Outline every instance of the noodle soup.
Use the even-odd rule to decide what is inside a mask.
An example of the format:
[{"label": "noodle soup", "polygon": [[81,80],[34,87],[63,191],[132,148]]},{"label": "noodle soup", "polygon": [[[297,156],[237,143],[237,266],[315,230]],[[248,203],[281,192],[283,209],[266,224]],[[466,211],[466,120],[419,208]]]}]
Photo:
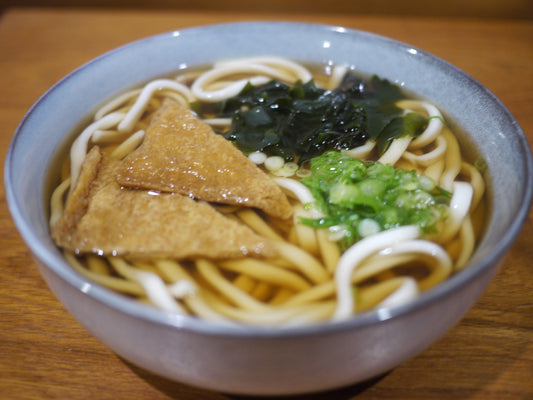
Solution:
[{"label": "noodle soup", "polygon": [[348,66],[308,66],[275,56],[220,61],[209,68],[185,70],[175,77],[156,79],[139,88],[122,94],[101,107],[75,139],[63,167],[61,181],[52,195],[50,225],[53,238],[75,270],[97,283],[168,311],[191,315],[211,321],[263,325],[293,325],[350,319],[363,311],[407,303],[466,266],[482,229],[484,182],[478,167],[463,158],[455,133],[451,131],[436,105],[406,95],[398,87],[378,77],[358,78]]}]

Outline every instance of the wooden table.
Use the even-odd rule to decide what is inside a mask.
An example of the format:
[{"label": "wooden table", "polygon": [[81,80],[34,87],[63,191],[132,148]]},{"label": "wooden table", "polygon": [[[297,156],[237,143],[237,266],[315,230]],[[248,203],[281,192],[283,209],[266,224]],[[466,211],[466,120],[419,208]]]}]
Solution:
[{"label": "wooden table", "polygon": [[[446,59],[479,80],[507,105],[533,143],[533,23],[529,21],[376,17],[349,15],[228,14],[209,12],[200,13],[96,10],[12,9],[3,15],[0,21],[0,149],[2,167],[12,134],[28,108],[50,86],[70,71],[96,56],[115,47],[145,36],[195,25],[242,20],[293,20],[334,24],[378,33],[406,42]],[[0,190],[0,399],[231,399],[235,397],[204,391],[162,379],[123,361],[92,337],[66,312],[44,284],[9,216],[3,186]],[[361,399],[533,399],[533,241],[533,222],[531,213],[524,229],[486,293],[464,319],[440,341],[418,356],[376,381],[308,398]]]}]

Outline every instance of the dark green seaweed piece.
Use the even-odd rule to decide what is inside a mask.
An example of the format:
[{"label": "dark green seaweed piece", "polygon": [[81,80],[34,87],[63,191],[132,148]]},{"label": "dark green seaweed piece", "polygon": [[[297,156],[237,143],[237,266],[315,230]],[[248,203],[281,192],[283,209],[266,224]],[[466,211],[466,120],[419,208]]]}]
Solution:
[{"label": "dark green seaweed piece", "polygon": [[417,117],[416,121],[408,114],[403,116],[403,110],[396,106],[395,102],[405,97],[398,86],[375,76],[366,84],[353,76],[348,76],[337,89],[329,91],[317,87],[313,80],[306,83],[299,82],[292,87],[274,80],[266,84],[258,86],[248,84],[240,94],[219,104],[220,110],[217,116],[233,118],[230,130],[222,134],[228,139],[234,141],[238,148],[245,153],[256,151],[262,151],[269,155],[279,155],[288,160],[296,160],[300,163],[329,150],[345,150],[362,145],[369,139],[377,140],[379,152],[384,152],[392,139],[408,134],[415,136],[421,132],[427,123],[425,119]]}]

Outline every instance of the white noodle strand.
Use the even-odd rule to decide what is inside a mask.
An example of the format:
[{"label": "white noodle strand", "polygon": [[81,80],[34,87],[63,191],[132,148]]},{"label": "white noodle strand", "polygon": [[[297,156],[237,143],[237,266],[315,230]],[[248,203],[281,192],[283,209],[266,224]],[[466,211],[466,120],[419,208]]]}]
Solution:
[{"label": "white noodle strand", "polygon": [[181,83],[168,79],[158,79],[148,83],[144,87],[133,105],[127,113],[125,117],[118,127],[118,131],[131,131],[140,118],[152,96],[157,91],[165,89],[174,90],[180,93],[186,99],[190,102],[194,101],[194,98],[189,88]]},{"label": "white noodle strand", "polygon": [[342,151],[354,158],[362,160],[367,159],[374,148],[376,144],[376,142],[371,140],[369,140],[364,144],[363,145],[347,150]]},{"label": "white noodle strand", "polygon": [[449,204],[450,213],[447,219],[444,230],[439,239],[443,244],[456,235],[459,230],[464,219],[469,211],[473,196],[473,188],[468,182],[459,182],[455,181],[453,186],[454,188],[453,194]]},{"label": "white noodle strand", "polygon": [[145,130],[139,130],[133,134],[127,139],[123,142],[111,153],[111,157],[121,160],[129,154],[141,144],[144,139],[145,134]]},{"label": "white noodle strand", "polygon": [[215,64],[215,67],[227,65],[259,64],[268,65],[280,70],[283,70],[291,74],[286,76],[286,80],[290,83],[293,83],[299,80],[305,83],[312,79],[312,75],[305,67],[298,63],[282,57],[268,56],[259,56],[257,57],[251,57],[221,61]]},{"label": "white noodle strand", "polygon": [[135,89],[124,93],[120,95],[113,99],[97,110],[94,116],[94,120],[98,120],[110,112],[116,109],[131,99],[140,94],[142,89]]},{"label": "white noodle strand", "polygon": [[50,203],[51,203],[51,208],[50,206],[51,211],[49,221],[49,226],[53,227],[60,218],[62,216],[64,208],[63,199],[65,193],[69,187],[71,181],[70,177],[62,182],[53,192]]},{"label": "white noodle strand", "polygon": [[137,282],[145,289],[147,296],[152,303],[163,310],[182,314],[186,314],[185,310],[174,300],[162,279],[154,273],[141,270],[131,266],[125,261],[119,258],[111,257],[109,260],[115,269],[122,275]]},{"label": "white noodle strand", "polygon": [[314,203],[315,200],[311,192],[305,185],[298,181],[293,179],[287,178],[274,178],[274,180],[278,185],[287,190],[291,192],[303,205],[308,204]]},{"label": "white noodle strand", "polygon": [[340,65],[336,65],[333,67],[330,79],[328,83],[329,89],[332,90],[338,87],[342,82],[345,76],[349,69],[349,66],[345,65],[346,64],[342,64]]},{"label": "white noodle strand", "polygon": [[418,287],[415,279],[408,277],[404,277],[404,281],[400,287],[388,296],[377,305],[375,309],[384,308],[388,308],[397,306],[405,304],[410,302],[414,300],[418,297],[419,293]]},{"label": "white noodle strand", "polygon": [[195,284],[188,280],[180,280],[172,284],[167,287],[170,294],[179,299],[189,296],[195,295],[197,289]]},{"label": "white noodle strand", "polygon": [[442,136],[438,136],[435,141],[435,148],[427,153],[421,154],[417,154],[407,151],[403,155],[403,157],[414,164],[420,165],[426,167],[434,164],[440,159],[442,159],[446,151],[447,147],[447,142]]},{"label": "white noodle strand", "polygon": [[382,154],[382,156],[377,161],[383,164],[388,164],[395,165],[398,160],[400,159],[411,142],[412,138],[411,136],[407,135],[393,140],[386,152]]},{"label": "white noodle strand", "polygon": [[211,70],[198,78],[193,84],[191,88],[194,95],[199,99],[208,102],[216,102],[235,96],[240,93],[245,86],[249,83],[253,85],[259,85],[267,83],[270,79],[268,76],[260,75],[235,81],[221,89],[208,91],[205,87],[222,76],[234,73],[249,73],[258,72],[262,68],[251,66],[236,71],[234,67],[228,67]]},{"label": "white noodle strand", "polygon": [[351,277],[354,270],[364,260],[371,255],[395,244],[405,241],[415,239],[419,236],[419,229],[415,226],[405,226],[381,232],[365,238],[354,244],[341,256],[334,276],[337,290],[337,306],[332,319],[335,321],[345,320],[352,316],[354,309],[354,301],[352,292]]},{"label": "white noodle strand", "polygon": [[94,132],[99,130],[112,128],[125,118],[125,113],[111,113],[96,121],[91,124],[86,128],[83,131],[72,144],[70,152],[71,164],[71,190],[75,187],[81,168],[83,162],[87,153],[88,144]]},{"label": "white noodle strand", "polygon": [[438,136],[443,128],[443,118],[440,112],[437,107],[430,103],[426,102],[420,102],[420,104],[427,112],[430,119],[428,125],[422,134],[412,141],[409,147],[411,149],[417,149],[425,146],[434,141]]},{"label": "white noodle strand", "polygon": [[203,119],[203,122],[210,125],[214,126],[223,127],[227,127],[231,126],[232,120],[231,118],[205,118],[207,119]]},{"label": "white noodle strand", "polygon": [[[237,95],[249,82],[253,85],[259,85],[264,84],[273,79],[293,83],[299,80],[306,82],[310,80],[313,76],[305,68],[298,64],[286,59],[275,57],[253,57],[249,58],[239,59],[216,63],[212,69],[203,74],[195,80],[191,87],[192,93],[199,99],[208,102],[217,102]],[[239,74],[249,74],[252,76],[234,81],[222,88],[213,90],[207,89],[212,83],[224,77]]]},{"label": "white noodle strand", "polygon": [[453,263],[448,253],[439,245],[428,240],[410,240],[392,246],[381,251],[380,254],[390,256],[395,255],[416,254],[429,256],[436,264],[434,270],[430,275],[419,282],[419,286],[422,290],[427,287],[429,282],[431,282],[431,286],[435,285],[448,277],[452,273]]}]

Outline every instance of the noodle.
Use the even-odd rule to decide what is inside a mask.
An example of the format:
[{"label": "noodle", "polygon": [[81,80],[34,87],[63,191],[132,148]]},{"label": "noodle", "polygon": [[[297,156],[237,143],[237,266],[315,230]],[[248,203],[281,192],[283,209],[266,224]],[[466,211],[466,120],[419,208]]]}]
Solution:
[{"label": "noodle", "polygon": [[[142,260],[123,256],[76,255],[65,249],[64,257],[75,270],[95,283],[145,302],[168,312],[193,316],[220,323],[238,323],[287,326],[349,319],[355,314],[376,308],[397,306],[412,300],[467,266],[475,247],[480,226],[474,213],[483,211],[484,181],[479,170],[463,158],[455,135],[445,124],[439,109],[429,102],[409,99],[397,103],[404,113],[414,112],[428,119],[425,128],[417,137],[406,136],[395,138],[380,156],[374,140],[367,140],[362,145],[341,151],[351,157],[415,170],[452,194],[447,218],[438,231],[426,235],[414,224],[381,231],[369,222],[360,240],[345,249],[340,240],[347,231],[343,225],[315,227],[302,223],[304,219],[319,219],[327,217],[316,202],[315,195],[300,179],[311,173],[306,164],[288,163],[258,151],[251,154],[249,158],[267,173],[288,197],[293,210],[292,218],[283,220],[246,207],[222,204],[211,204],[222,215],[247,227],[271,243],[277,255],[271,258],[206,259],[201,257],[181,260],[156,256]],[[116,160],[123,160],[143,143],[152,117],[167,97],[187,107],[198,102],[215,103],[237,95],[247,84],[260,85],[275,79],[290,85],[317,79],[329,90],[336,89],[350,72],[349,66],[339,65],[327,67],[331,75],[324,77],[293,61],[278,57],[253,57],[217,62],[211,68],[185,71],[175,78],[162,78],[147,83],[144,87],[128,91],[112,99],[97,110],[93,121],[75,138],[69,153],[70,171],[55,188],[50,200],[50,228],[54,227],[65,211],[65,203],[78,181],[84,160],[92,146],[101,146]],[[229,130],[233,120],[207,112],[202,118],[205,123],[223,131]]]},{"label": "noodle", "polygon": [[118,159],[122,159],[125,157],[141,144],[143,140],[145,134],[145,130],[139,130],[133,134],[128,138],[121,143],[111,154],[112,157]]},{"label": "noodle", "polygon": [[284,286],[295,291],[304,290],[310,287],[310,283],[305,280],[296,274],[292,272],[272,266],[272,265],[263,261],[254,259],[243,259],[245,260],[224,261],[217,264],[223,269],[247,275],[258,280],[262,283],[268,283],[281,286]]}]

